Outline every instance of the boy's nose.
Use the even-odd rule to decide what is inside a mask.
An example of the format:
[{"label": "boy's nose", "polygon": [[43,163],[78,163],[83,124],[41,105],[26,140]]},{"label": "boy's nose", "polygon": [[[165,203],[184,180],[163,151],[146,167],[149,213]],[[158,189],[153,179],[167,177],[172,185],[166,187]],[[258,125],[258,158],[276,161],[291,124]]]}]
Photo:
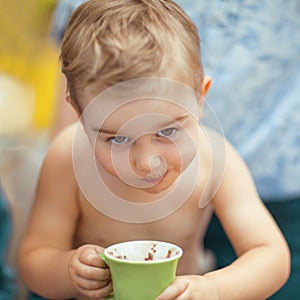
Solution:
[{"label": "boy's nose", "polygon": [[132,161],[136,170],[140,176],[145,176],[151,173],[162,164],[162,159],[159,153],[157,148],[151,140],[151,138],[150,138],[143,137],[138,139],[132,147],[131,152],[132,157]]}]

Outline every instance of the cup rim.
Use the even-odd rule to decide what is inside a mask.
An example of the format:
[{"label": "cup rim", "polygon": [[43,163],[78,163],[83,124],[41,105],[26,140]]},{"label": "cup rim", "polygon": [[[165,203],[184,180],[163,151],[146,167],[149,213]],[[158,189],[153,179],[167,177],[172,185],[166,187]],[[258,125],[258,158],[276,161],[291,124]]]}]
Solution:
[{"label": "cup rim", "polygon": [[[127,241],[113,244],[107,247],[104,251],[104,255],[109,259],[118,262],[134,264],[157,264],[166,263],[175,260],[179,259],[182,255],[183,251],[181,247],[173,243],[157,240],[129,240],[131,241]],[[168,257],[162,259],[148,260],[138,260],[119,258],[112,255],[107,252],[109,252],[111,248],[121,245],[136,243],[136,244],[145,243],[145,242],[150,243],[154,243],[167,245],[174,248],[179,252],[174,255],[174,256],[168,258]]]}]

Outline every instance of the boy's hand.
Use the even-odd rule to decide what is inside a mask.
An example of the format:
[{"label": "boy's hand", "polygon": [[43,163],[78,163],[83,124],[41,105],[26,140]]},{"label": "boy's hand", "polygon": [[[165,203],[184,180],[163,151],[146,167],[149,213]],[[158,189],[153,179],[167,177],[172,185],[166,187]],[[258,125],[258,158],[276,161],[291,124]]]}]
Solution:
[{"label": "boy's hand", "polygon": [[209,279],[204,276],[189,275],[187,276],[178,276],[171,285],[166,288],[157,298],[156,300],[213,300],[217,300],[219,299],[216,287],[213,284]]},{"label": "boy's hand", "polygon": [[75,287],[79,294],[86,296],[92,299],[97,299],[102,298],[108,295],[112,292],[112,286],[110,272],[105,263],[101,259],[98,255],[98,253],[103,252],[103,248],[99,247],[95,245],[84,245],[76,249],[69,262],[69,273],[70,279],[74,287]]}]

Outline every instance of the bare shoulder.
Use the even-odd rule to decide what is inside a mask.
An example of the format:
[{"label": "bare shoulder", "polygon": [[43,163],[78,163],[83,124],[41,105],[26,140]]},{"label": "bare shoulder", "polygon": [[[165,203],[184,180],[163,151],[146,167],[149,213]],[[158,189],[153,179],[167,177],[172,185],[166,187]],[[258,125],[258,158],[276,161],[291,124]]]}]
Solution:
[{"label": "bare shoulder", "polygon": [[40,183],[45,186],[49,186],[51,182],[58,184],[63,180],[63,182],[72,184],[74,188],[76,184],[74,176],[72,158],[72,149],[74,136],[76,128],[76,124],[72,124],[64,129],[50,144],[42,165],[40,173]]},{"label": "bare shoulder", "polygon": [[57,136],[52,142],[49,146],[47,154],[45,158],[45,160],[44,164],[58,165],[60,168],[69,166],[69,168],[72,164],[72,149],[74,137],[76,129],[76,124],[71,124],[63,130]]},{"label": "bare shoulder", "polygon": [[49,148],[45,158],[40,172],[38,188],[36,198],[36,202],[39,203],[38,207],[43,207],[43,210],[49,214],[51,209],[54,210],[56,215],[61,208],[61,206],[67,207],[76,206],[76,201],[70,201],[70,199],[76,200],[78,187],[76,179],[74,175],[72,157],[72,151],[74,135],[76,128],[76,123],[75,125],[71,125],[64,129],[53,141],[49,146]]},{"label": "bare shoulder", "polygon": [[50,145],[49,150],[50,153],[55,152],[52,154],[56,153],[58,157],[61,155],[65,155],[69,154],[72,150],[72,146],[77,126],[77,123],[73,123],[62,130],[52,142]]},{"label": "bare shoulder", "polygon": [[49,148],[41,168],[33,205],[30,216],[28,228],[25,239],[24,247],[28,249],[36,247],[36,245],[51,245],[62,247],[69,250],[72,236],[80,212],[77,201],[78,188],[75,176],[74,176],[72,160],[72,147],[75,128],[73,124],[60,133],[49,146]]},{"label": "bare shoulder", "polygon": [[[216,206],[218,204],[224,210],[226,206],[227,208],[229,203],[233,204],[238,208],[243,202],[243,207],[247,202],[252,204],[260,202],[260,201],[254,181],[249,169],[245,161],[231,143],[224,138],[225,161],[224,159],[223,170],[219,170],[222,172],[222,176],[220,179],[218,190],[213,201]],[[243,201],[240,201],[242,197]]]},{"label": "bare shoulder", "polygon": [[238,176],[245,177],[243,176],[250,177],[251,177],[247,164],[238,151],[228,140],[224,139],[225,153],[225,174],[231,175],[235,175],[235,180],[238,180]]}]

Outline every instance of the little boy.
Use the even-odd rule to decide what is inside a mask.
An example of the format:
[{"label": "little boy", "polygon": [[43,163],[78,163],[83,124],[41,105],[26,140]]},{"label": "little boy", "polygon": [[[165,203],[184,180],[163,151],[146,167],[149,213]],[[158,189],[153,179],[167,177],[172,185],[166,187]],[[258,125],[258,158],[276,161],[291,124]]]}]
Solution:
[{"label": "little boy", "polygon": [[[229,143],[207,128],[199,125],[203,110],[203,98],[210,87],[210,77],[204,76],[200,56],[200,43],[195,26],[181,9],[170,0],[88,0],[73,13],[64,36],[61,53],[62,69],[68,83],[67,99],[80,117],[80,124],[72,125],[53,141],[42,167],[35,202],[20,252],[19,267],[24,280],[30,289],[47,298],[101,299],[112,292],[110,272],[98,255],[109,245],[122,241],[142,239],[161,240],[178,244],[185,251],[178,267],[176,280],[156,299],[229,299],[266,299],[283,285],[289,276],[289,251],[283,236],[260,200],[246,166]],[[205,230],[212,210],[217,214],[238,256],[237,260],[225,268],[201,275],[201,266],[197,263]]]}]

